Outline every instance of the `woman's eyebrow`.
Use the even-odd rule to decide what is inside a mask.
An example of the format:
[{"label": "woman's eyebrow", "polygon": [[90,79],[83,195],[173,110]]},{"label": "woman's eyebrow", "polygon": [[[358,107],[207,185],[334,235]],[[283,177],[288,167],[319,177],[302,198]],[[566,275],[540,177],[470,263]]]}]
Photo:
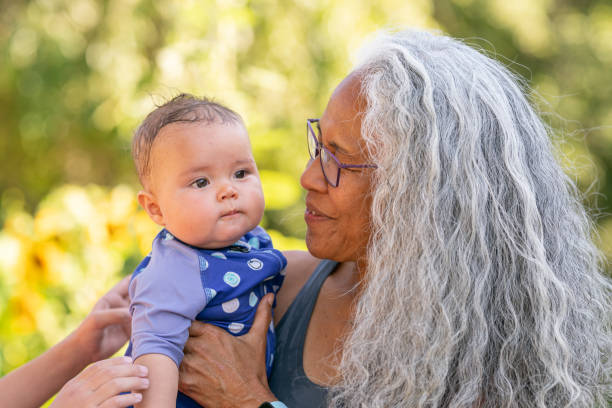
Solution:
[{"label": "woman's eyebrow", "polygon": [[348,152],[346,149],[340,146],[336,143],[333,141],[332,141],[327,144],[336,152],[338,152],[348,156],[352,156],[353,154]]},{"label": "woman's eyebrow", "polygon": [[[332,141],[327,143],[328,146],[334,149],[334,151],[341,153],[348,156],[352,156],[351,152],[350,154],[344,147],[339,146],[336,142]],[[317,122],[316,124],[322,139],[323,133],[323,132],[320,126],[320,122]]]}]

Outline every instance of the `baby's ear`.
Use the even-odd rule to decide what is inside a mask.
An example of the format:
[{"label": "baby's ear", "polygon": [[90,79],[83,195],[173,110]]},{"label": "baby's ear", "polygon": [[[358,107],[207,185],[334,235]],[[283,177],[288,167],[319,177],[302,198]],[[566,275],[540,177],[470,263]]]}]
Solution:
[{"label": "baby's ear", "polygon": [[138,201],[141,206],[147,213],[154,222],[161,226],[165,226],[164,218],[160,207],[154,195],[147,191],[142,190],[138,192],[137,197]]}]

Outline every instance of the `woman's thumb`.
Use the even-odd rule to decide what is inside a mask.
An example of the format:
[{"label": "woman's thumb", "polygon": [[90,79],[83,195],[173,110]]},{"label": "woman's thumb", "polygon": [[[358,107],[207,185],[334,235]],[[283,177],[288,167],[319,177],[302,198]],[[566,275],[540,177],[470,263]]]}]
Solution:
[{"label": "woman's thumb", "polygon": [[248,334],[260,339],[265,337],[272,318],[272,305],[274,298],[273,294],[269,293],[262,298],[259,304],[255,315],[253,324]]}]

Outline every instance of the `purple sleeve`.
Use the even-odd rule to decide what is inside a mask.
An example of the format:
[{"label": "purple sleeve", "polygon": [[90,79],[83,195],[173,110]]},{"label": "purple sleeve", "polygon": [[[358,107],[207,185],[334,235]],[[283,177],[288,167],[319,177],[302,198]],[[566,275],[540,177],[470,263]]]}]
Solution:
[{"label": "purple sleeve", "polygon": [[129,292],[131,301],[130,310],[132,317],[132,359],[147,354],[162,354],[168,356],[179,366],[183,356],[183,347],[188,337],[188,329],[197,315],[206,305],[206,299],[202,284],[197,253],[183,244],[173,239],[163,239],[159,237],[154,240],[150,262],[144,270],[134,277],[129,287]]}]

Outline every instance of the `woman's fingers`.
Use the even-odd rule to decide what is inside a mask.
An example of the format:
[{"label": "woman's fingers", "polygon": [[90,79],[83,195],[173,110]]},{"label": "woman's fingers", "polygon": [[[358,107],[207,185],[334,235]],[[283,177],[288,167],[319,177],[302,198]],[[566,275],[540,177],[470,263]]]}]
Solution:
[{"label": "woman's fingers", "polygon": [[99,407],[102,408],[123,408],[139,403],[142,399],[142,393],[131,393],[129,394],[125,394],[117,395],[103,402]]},{"label": "woman's fingers", "polygon": [[129,357],[117,357],[109,359],[101,360],[89,366],[80,374],[76,377],[81,381],[87,381],[93,391],[105,382],[114,377],[130,375],[137,372],[136,366],[132,364],[132,359]]},{"label": "woman's fingers", "polygon": [[262,352],[262,356],[265,356],[266,338],[268,329],[270,325],[272,317],[272,312],[271,310],[274,297],[272,294],[268,294],[264,296],[259,304],[255,315],[253,324],[248,333],[242,336],[242,340],[250,345],[254,348]]},{"label": "woman's fingers", "polygon": [[107,308],[128,307],[129,305],[129,300],[116,293],[110,293],[104,296],[104,307]]},{"label": "woman's fingers", "polygon": [[205,331],[206,324],[196,320],[192,324],[189,329],[189,336],[192,337],[197,337],[202,335]]},{"label": "woman's fingers", "polygon": [[98,327],[104,327],[115,324],[130,324],[131,318],[128,307],[124,308],[115,308],[98,311],[94,312],[95,322]]},{"label": "woman's fingers", "polygon": [[92,311],[103,310],[103,309],[112,308],[125,307],[129,306],[129,296],[128,292],[130,277],[126,276],[112,288],[97,302]]},{"label": "woman's fingers", "polygon": [[[195,321],[190,328],[190,335],[184,347],[184,354],[188,354],[193,352],[197,349],[204,349],[208,350],[223,341],[227,337],[231,335],[224,330],[211,324],[205,324]],[[218,345],[217,349],[221,349]]]},{"label": "woman's fingers", "polygon": [[127,276],[116,284],[114,288],[110,292],[117,297],[113,296],[113,300],[111,302],[111,307],[124,306],[129,306],[129,293],[128,293],[131,276]]},{"label": "woman's fingers", "polygon": [[128,296],[128,292],[129,284],[131,279],[131,275],[128,275],[115,285],[116,291],[116,292],[120,294],[121,296],[126,297]]},{"label": "woman's fingers", "polygon": [[186,354],[179,368],[179,378],[178,389],[182,392],[192,395],[198,392],[201,382],[211,382],[212,378],[208,373],[209,362],[205,355],[196,355]]},{"label": "woman's fingers", "polygon": [[108,359],[101,360],[86,367],[80,374],[75,377],[75,380],[89,384],[92,391],[96,389],[104,381],[111,376],[116,366],[117,367],[132,367],[132,359],[129,357],[117,357]]},{"label": "woman's fingers", "polygon": [[111,400],[116,396],[117,396],[121,393],[133,391],[138,391],[146,389],[149,387],[149,381],[147,378],[135,377],[117,377],[108,380],[104,383],[94,392],[93,401],[98,405],[102,406],[106,401]]},{"label": "woman's fingers", "polygon": [[254,321],[251,328],[247,334],[247,336],[254,336],[257,338],[261,338],[266,336],[268,328],[269,328],[272,316],[271,308],[274,299],[274,295],[270,294],[266,294],[262,299],[258,306],[254,319]]},{"label": "woman's fingers", "polygon": [[[257,310],[252,327],[248,333],[242,336],[235,337],[218,327],[209,324],[193,323],[190,329],[190,336],[184,348],[185,353],[179,372],[179,389],[203,406],[210,406],[216,404],[220,406],[239,406],[256,394],[267,397],[271,395],[267,383],[265,367],[265,357],[266,337],[271,318],[271,305],[274,297],[270,294],[262,298]],[[225,404],[218,404],[221,400]]]},{"label": "woman's fingers", "polygon": [[148,372],[147,367],[132,363],[132,359],[128,357],[118,357],[113,359],[101,360],[91,365],[65,385],[58,394],[52,406],[59,408],[95,406],[96,407],[126,407],[140,401],[142,397],[139,393],[119,395],[134,390],[138,391],[148,388],[150,382],[147,378]]}]

